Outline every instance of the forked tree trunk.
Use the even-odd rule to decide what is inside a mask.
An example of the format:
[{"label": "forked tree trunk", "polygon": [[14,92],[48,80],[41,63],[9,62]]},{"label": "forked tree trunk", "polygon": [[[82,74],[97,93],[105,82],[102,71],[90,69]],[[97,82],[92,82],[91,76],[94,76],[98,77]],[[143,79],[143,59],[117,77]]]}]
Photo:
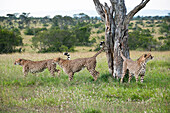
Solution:
[{"label": "forked tree trunk", "polygon": [[126,15],[126,7],[124,1],[125,0],[110,0],[111,4],[111,6],[109,7],[106,2],[105,5],[102,4],[98,1],[100,0],[93,0],[97,11],[101,18],[105,23],[105,43],[108,48],[106,51],[106,53],[108,64],[110,74],[111,74],[115,77],[121,77],[122,71],[123,61],[119,54],[119,45],[121,45],[121,49],[123,50],[123,55],[124,53],[125,57],[130,58],[129,50],[128,45],[128,26],[130,21],[136,13],[142,9],[150,0],[144,0],[131,11]]}]

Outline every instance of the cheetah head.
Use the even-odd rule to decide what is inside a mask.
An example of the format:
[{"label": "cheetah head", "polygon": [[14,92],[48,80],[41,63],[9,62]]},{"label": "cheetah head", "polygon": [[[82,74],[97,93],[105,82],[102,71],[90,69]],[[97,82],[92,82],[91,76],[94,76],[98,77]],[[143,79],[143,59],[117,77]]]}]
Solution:
[{"label": "cheetah head", "polygon": [[22,59],[18,58],[20,59],[15,60],[14,65],[22,65],[23,59]]},{"label": "cheetah head", "polygon": [[146,62],[147,64],[148,61],[153,59],[155,57],[153,56],[149,53],[148,54],[144,54],[137,60],[143,61],[141,62]]},{"label": "cheetah head", "polygon": [[51,63],[55,64],[58,64],[60,62],[61,58],[59,57],[52,60],[54,61]]}]

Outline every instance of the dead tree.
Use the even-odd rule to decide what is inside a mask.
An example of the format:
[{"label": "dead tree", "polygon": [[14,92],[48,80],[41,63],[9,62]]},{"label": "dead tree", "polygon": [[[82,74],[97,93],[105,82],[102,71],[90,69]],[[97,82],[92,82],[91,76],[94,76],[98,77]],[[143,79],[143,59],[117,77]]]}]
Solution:
[{"label": "dead tree", "polygon": [[128,45],[128,26],[130,21],[136,13],[146,6],[145,5],[151,0],[142,0],[140,4],[138,5],[131,11],[127,14],[126,13],[126,8],[124,0],[110,0],[111,4],[111,6],[109,7],[106,2],[104,5],[99,2],[101,1],[97,0],[93,0],[94,2],[97,13],[99,14],[101,18],[105,23],[105,41],[106,45],[108,48],[106,51],[107,60],[108,62],[109,72],[115,77],[121,77],[123,62],[122,58],[119,55],[119,51],[118,47],[120,43],[121,44],[121,48],[123,52],[124,55],[128,58],[130,58],[129,50]]}]

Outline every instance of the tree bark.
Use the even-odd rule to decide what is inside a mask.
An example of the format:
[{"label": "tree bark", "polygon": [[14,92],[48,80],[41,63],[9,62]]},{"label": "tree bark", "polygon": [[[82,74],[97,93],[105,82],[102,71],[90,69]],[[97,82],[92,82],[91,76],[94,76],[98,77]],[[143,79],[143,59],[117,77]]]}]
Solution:
[{"label": "tree bark", "polygon": [[112,6],[110,9],[106,3],[105,2],[105,6],[102,5],[99,1],[100,0],[93,0],[96,7],[96,9],[101,18],[105,23],[105,45],[107,46],[106,55],[108,63],[109,73],[112,74],[113,74],[113,50],[114,52],[113,48],[113,46],[114,48],[113,43],[114,45],[113,40],[114,33],[115,29],[114,31],[115,26],[114,28],[113,14],[113,10]]},{"label": "tree bark", "polygon": [[106,3],[105,2],[105,6],[102,8],[104,8],[105,16],[105,38],[106,46],[108,47],[106,51],[106,56],[108,60],[109,73],[112,74],[113,74],[113,51],[114,51],[113,48],[114,50],[113,46],[114,48],[113,44],[114,45],[113,41],[114,31],[115,31],[115,27],[112,14],[113,14],[113,9],[111,6],[110,9]]},{"label": "tree bark", "polygon": [[108,64],[110,74],[111,74],[115,77],[121,77],[122,73],[123,61],[119,54],[119,45],[121,45],[121,48],[125,57],[130,58],[129,50],[128,45],[128,26],[130,21],[136,13],[146,6],[146,4],[151,0],[142,0],[140,4],[138,5],[131,11],[126,15],[126,7],[124,1],[125,0],[110,0],[111,4],[111,7],[108,6],[106,2],[105,5],[104,5],[99,2],[99,0],[93,0],[95,5],[96,10],[100,16],[101,18],[105,23],[105,43],[108,49],[107,48],[106,53]]}]

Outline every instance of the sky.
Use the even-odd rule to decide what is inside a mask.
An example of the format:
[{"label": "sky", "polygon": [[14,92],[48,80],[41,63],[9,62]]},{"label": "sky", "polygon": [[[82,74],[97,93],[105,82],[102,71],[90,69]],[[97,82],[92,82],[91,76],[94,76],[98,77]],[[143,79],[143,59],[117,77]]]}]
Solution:
[{"label": "sky", "polygon": [[[90,16],[99,16],[96,11],[95,8],[93,1],[94,0],[0,0],[0,16],[6,16],[6,14],[11,13],[9,14],[18,13],[22,14],[21,13],[23,12],[30,13],[30,16],[39,17],[49,16],[52,17],[56,15],[71,16],[73,16],[73,14],[84,13]],[[170,0],[150,0],[150,2],[146,5],[147,6],[138,13],[135,15],[146,16],[157,16],[155,15],[163,16],[168,14],[169,12],[170,14]],[[131,10],[143,0],[125,0],[125,4],[127,8],[127,12],[129,12]],[[110,6],[110,0],[99,0],[102,4],[105,2],[109,4]]]}]

